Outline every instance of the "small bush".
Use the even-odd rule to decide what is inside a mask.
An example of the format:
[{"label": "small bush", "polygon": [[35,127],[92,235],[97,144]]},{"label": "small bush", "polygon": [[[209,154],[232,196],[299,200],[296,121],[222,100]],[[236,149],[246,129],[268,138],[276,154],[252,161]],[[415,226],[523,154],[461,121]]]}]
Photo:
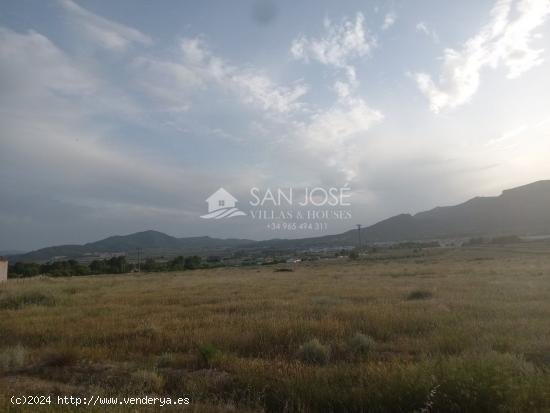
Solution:
[{"label": "small bush", "polygon": [[407,297],[407,300],[420,300],[429,299],[433,297],[433,293],[429,291],[425,290],[417,290],[410,292]]},{"label": "small bush", "polygon": [[206,344],[199,347],[199,353],[198,358],[199,366],[203,368],[207,368],[211,367],[212,363],[217,355],[219,354],[219,350],[215,346],[211,344]]},{"label": "small bush", "polygon": [[27,359],[28,352],[24,347],[20,345],[4,348],[0,352],[0,372],[6,372],[19,369],[23,367]]},{"label": "small bush", "polygon": [[546,411],[548,400],[544,388],[547,388],[547,382],[540,380],[540,373],[529,363],[522,358],[512,354],[501,354],[493,352],[467,354],[446,358],[438,365],[432,367],[438,382],[438,389],[432,400],[434,405],[433,412],[483,412]]},{"label": "small bush", "polygon": [[349,346],[350,344],[350,349],[354,355],[365,355],[372,351],[376,344],[374,339],[370,336],[361,333],[357,333],[350,341]]},{"label": "small bush", "polygon": [[330,348],[324,345],[317,339],[312,339],[312,340],[302,345],[299,349],[297,353],[297,358],[303,362],[309,364],[318,364],[323,365],[327,363],[329,359],[330,352]]}]

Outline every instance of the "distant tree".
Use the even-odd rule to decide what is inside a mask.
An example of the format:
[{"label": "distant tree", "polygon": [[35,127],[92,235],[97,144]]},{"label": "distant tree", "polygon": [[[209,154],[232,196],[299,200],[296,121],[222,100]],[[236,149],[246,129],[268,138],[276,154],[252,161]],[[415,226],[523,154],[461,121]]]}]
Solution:
[{"label": "distant tree", "polygon": [[105,260],[95,260],[90,263],[89,268],[91,273],[98,274],[113,274],[130,272],[134,266],[126,261],[126,257],[122,256],[118,256]]},{"label": "distant tree", "polygon": [[17,278],[30,277],[35,276],[40,274],[40,265],[35,263],[28,263],[18,262],[8,268],[8,274],[9,278]]},{"label": "distant tree", "polygon": [[185,267],[185,261],[183,256],[178,256],[168,262],[168,269],[171,270],[183,270]]},{"label": "distant tree", "polygon": [[75,276],[86,275],[90,273],[90,270],[88,266],[78,263],[76,260],[72,259],[71,260],[50,262],[51,263],[42,264],[40,267],[40,273],[48,275],[54,277],[71,276]]},{"label": "distant tree", "polygon": [[155,271],[157,267],[156,264],[155,260],[152,258],[147,258],[142,266],[142,269],[145,271],[150,272]]},{"label": "distant tree", "polygon": [[80,264],[79,264],[75,267],[74,268],[74,274],[72,275],[78,276],[89,275],[91,272],[88,266]]},{"label": "distant tree", "polygon": [[116,256],[118,257],[113,257],[111,258],[107,261],[110,273],[123,273],[128,271],[129,267],[125,256]]},{"label": "distant tree", "polygon": [[108,273],[108,267],[105,261],[106,260],[95,260],[90,263],[89,267],[91,272],[95,274],[101,274]]},{"label": "distant tree", "polygon": [[201,258],[202,257],[194,255],[196,256],[192,256],[185,258],[185,263],[184,265],[185,269],[190,269],[190,270],[199,268],[201,264]]}]

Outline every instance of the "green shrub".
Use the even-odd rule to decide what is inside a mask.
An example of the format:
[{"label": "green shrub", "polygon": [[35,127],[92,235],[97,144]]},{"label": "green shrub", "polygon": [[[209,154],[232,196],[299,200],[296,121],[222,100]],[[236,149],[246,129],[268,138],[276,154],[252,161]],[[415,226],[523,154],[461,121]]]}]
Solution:
[{"label": "green shrub", "polygon": [[429,291],[425,290],[415,290],[411,292],[407,295],[407,300],[420,300],[429,299],[433,297],[433,293]]},{"label": "green shrub", "polygon": [[360,257],[359,256],[358,252],[354,250],[349,253],[349,258],[352,260],[356,260]]},{"label": "green shrub", "polygon": [[214,345],[210,344],[206,344],[199,347],[199,353],[198,357],[199,367],[206,368],[210,368],[215,358],[219,353],[219,351]]},{"label": "green shrub", "polygon": [[361,333],[357,333],[350,341],[349,345],[351,352],[355,355],[365,355],[372,351],[376,344],[374,339],[370,336]]},{"label": "green shrub", "polygon": [[193,269],[198,269],[200,266],[202,261],[200,256],[194,256],[186,257],[184,261],[184,268],[192,270]]},{"label": "green shrub", "polygon": [[529,411],[547,411],[534,408],[536,404],[546,397],[541,385],[538,389],[538,372],[521,358],[510,354],[501,354],[494,352],[476,354],[468,354],[446,358],[442,363],[434,365],[431,370],[437,378],[438,389],[433,399],[434,411],[443,412],[490,412],[511,411],[528,411],[518,407],[534,406]]},{"label": "green shrub", "polygon": [[310,364],[318,364],[323,365],[327,363],[329,359],[330,354],[330,350],[329,346],[325,346],[317,339],[312,339],[312,340],[302,345],[299,349],[297,353],[298,359],[305,363]]}]

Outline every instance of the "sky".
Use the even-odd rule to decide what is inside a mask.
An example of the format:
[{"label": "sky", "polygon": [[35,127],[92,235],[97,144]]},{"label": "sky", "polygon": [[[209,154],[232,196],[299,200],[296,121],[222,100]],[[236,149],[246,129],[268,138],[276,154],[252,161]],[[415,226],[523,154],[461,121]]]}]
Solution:
[{"label": "sky", "polygon": [[[208,236],[258,239],[311,236],[346,231],[358,223],[368,225],[399,213],[414,213],[440,205],[453,205],[478,195],[495,196],[504,189],[550,178],[550,24],[550,0],[390,1],[200,1],[3,0],[0,7],[0,250],[28,250],[57,244],[90,242],[112,235],[154,229],[176,236]],[[203,220],[208,196],[222,186],[239,200],[246,200],[252,187],[271,188],[344,187],[350,187],[353,219],[334,222],[323,233],[273,233],[262,224],[243,217],[220,220]]]}]

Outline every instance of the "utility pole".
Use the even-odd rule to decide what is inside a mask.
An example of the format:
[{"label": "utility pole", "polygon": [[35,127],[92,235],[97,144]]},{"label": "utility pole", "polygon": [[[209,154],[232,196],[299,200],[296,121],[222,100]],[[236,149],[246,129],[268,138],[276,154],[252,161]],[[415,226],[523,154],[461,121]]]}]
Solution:
[{"label": "utility pole", "polygon": [[138,261],[137,265],[138,263],[138,272],[140,272],[141,255],[141,248],[137,248]]},{"label": "utility pole", "polygon": [[355,225],[357,226],[358,232],[358,249],[362,248],[361,247],[361,229],[362,225],[360,224]]}]

